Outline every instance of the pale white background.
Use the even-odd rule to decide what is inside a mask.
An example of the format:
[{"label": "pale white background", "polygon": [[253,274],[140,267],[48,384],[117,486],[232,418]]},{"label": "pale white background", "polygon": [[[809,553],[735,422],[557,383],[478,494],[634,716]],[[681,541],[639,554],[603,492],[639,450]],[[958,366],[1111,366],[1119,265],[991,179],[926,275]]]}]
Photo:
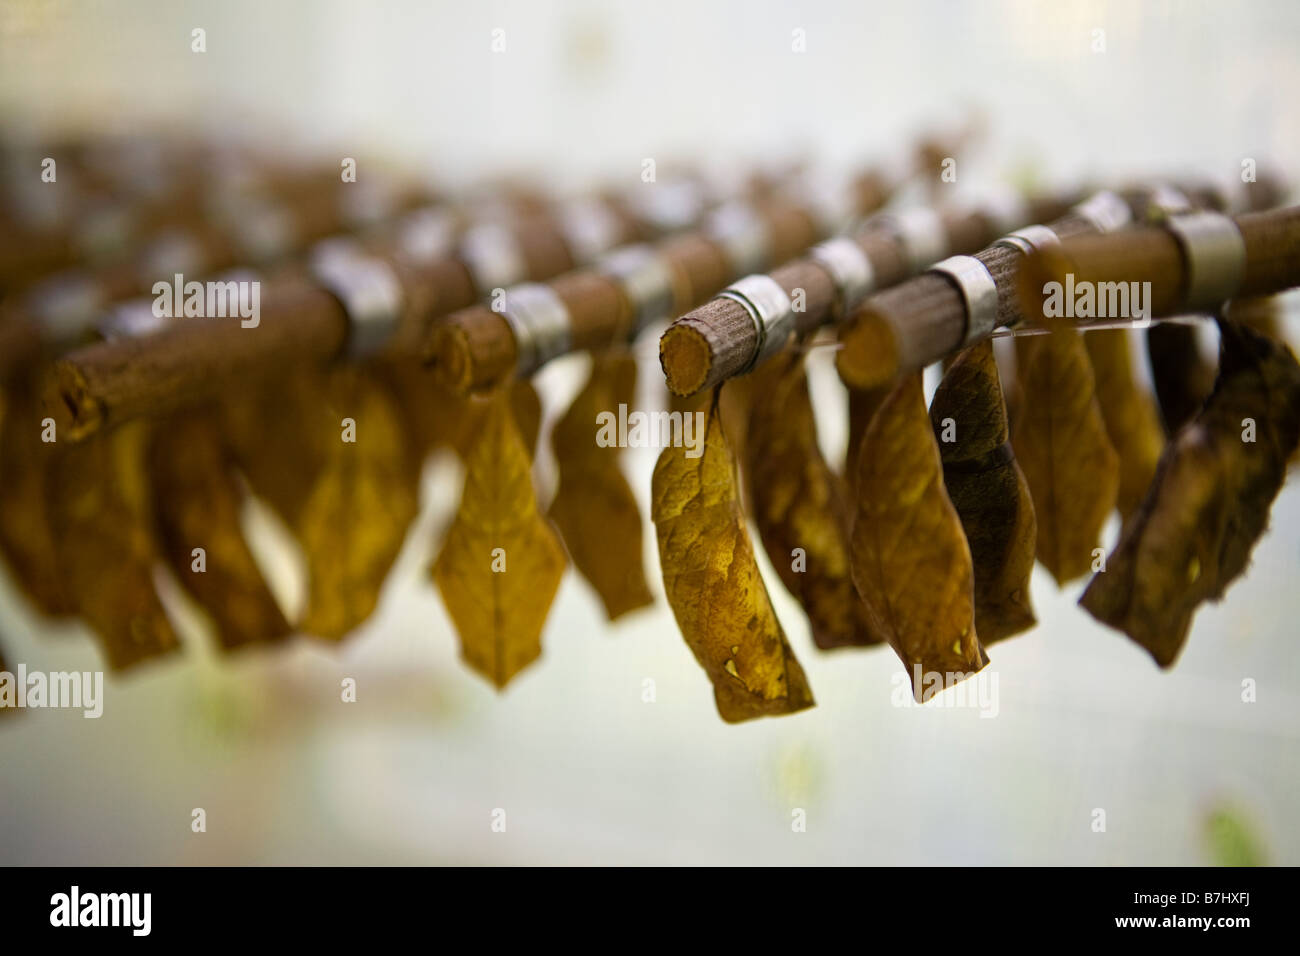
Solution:
[{"label": "pale white background", "polygon": [[[1254,831],[1272,863],[1300,863],[1296,786],[1300,762],[1300,665],[1295,651],[1300,497],[1286,489],[1250,572],[1222,606],[1202,611],[1178,667],[1161,674],[1139,648],[1093,622],[1041,574],[1034,582],[1039,629],[993,649],[1001,713],[892,707],[890,678],[899,668],[890,651],[816,653],[796,607],[770,575],[776,603],[820,703],[798,717],[726,727],[715,715],[710,691],[663,605],[610,628],[585,582],[567,575],[545,632],[546,656],[499,696],[458,663],[454,635],[423,570],[458,497],[459,467],[441,458],[427,471],[426,505],[374,619],[340,649],[304,644],[284,653],[218,661],[198,621],[182,616],[188,655],[110,684],[104,718],[36,711],[0,725],[0,862],[89,863],[204,862],[1206,863],[1208,814],[1226,807]],[[809,156],[833,165],[897,153],[911,131],[983,109],[990,136],[964,175],[1070,178],[1154,170],[1230,175],[1250,156],[1297,176],[1300,7],[1279,3],[520,2],[516,3],[0,2],[0,105],[7,132],[36,136],[57,129],[198,126],[240,140],[294,144],[330,155],[389,155],[453,185],[507,169],[559,190],[638,177],[641,158],[698,159],[740,170],[761,157]],[[41,625],[5,578],[0,584],[0,623],[10,658],[45,670],[95,668],[99,659],[84,631]],[[843,445],[841,400],[823,352],[813,363],[825,444]],[[583,358],[549,368],[541,381],[549,414],[561,410],[580,379]],[[262,524],[257,537],[290,601],[298,587],[292,561]],[[641,450],[627,460],[644,507],[655,453]],[[359,703],[338,702],[341,677],[359,679]],[[192,27],[208,29],[208,53],[189,52]],[[191,808],[208,810],[208,834],[190,833]],[[646,403],[656,401],[653,361],[642,369]],[[1258,680],[1258,703],[1239,701],[1244,677]],[[506,808],[508,833],[490,833],[490,812]],[[808,810],[808,832],[791,833],[793,807]],[[490,53],[490,31],[506,29],[507,53]],[[807,54],[790,53],[792,29],[806,29]],[[1108,832],[1091,832],[1092,809],[1107,810]],[[657,681],[657,703],[641,703],[644,678]],[[1106,53],[1089,51],[1096,28],[1106,30]],[[553,475],[545,455],[538,471],[545,496]],[[658,586],[651,534],[646,555]]]}]

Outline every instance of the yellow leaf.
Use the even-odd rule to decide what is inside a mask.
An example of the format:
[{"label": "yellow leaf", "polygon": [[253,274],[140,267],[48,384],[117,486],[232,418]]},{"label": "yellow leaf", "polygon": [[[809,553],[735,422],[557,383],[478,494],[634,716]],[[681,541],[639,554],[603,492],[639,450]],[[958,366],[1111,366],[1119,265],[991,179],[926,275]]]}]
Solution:
[{"label": "yellow leaf", "polygon": [[1152,488],[1122,534],[1102,573],[1095,575],[1079,602],[1097,619],[1128,634],[1163,667],[1171,666],[1184,645],[1194,612],[1205,600],[1218,600],[1247,564],[1251,550],[1267,525],[1268,511],[1285,478],[1287,460],[1300,442],[1300,368],[1286,346],[1232,322],[1221,322],[1220,374],[1213,392],[1198,415],[1180,430],[1162,455]]},{"label": "yellow leaf", "polygon": [[531,476],[531,461],[512,414],[508,392],[499,392],[489,399],[479,436],[468,454],[464,488],[458,512],[431,571],[444,603],[459,633],[463,659],[500,688],[541,654],[541,632],[565,568],[565,555],[554,531],[539,512]]},{"label": "yellow leaf", "polygon": [[1094,377],[1081,334],[1064,325],[1048,333],[1018,338],[1017,364],[1023,404],[1012,438],[1016,456],[1028,482],[1037,519],[1037,556],[1061,586],[1090,572],[1103,525],[1116,504],[1119,481],[1118,458],[1110,442],[1095,395]]},{"label": "yellow leaf", "polygon": [[925,405],[919,372],[902,380],[880,406],[863,437],[857,463],[856,512],[852,530],[852,573],[856,587],[869,612],[874,628],[885,636],[906,667],[919,701],[983,668],[989,662],[978,639],[974,619],[972,558],[957,514],[945,491],[940,456]]},{"label": "yellow leaf", "polygon": [[779,623],[759,571],[738,499],[734,461],[725,440],[716,401],[710,409],[703,454],[690,458],[686,447],[666,447],[658,460],[652,481],[652,506],[667,597],[684,638],[713,685],[718,713],[728,722],[796,712],[815,704],[808,684]]},{"label": "yellow leaf", "polygon": [[577,569],[599,594],[610,620],[653,602],[646,580],[642,552],[642,520],[635,496],[620,467],[618,444],[603,447],[597,444],[598,417],[608,413],[617,424],[620,404],[626,407],[631,403],[636,377],[636,361],[629,355],[594,357],[590,379],[553,430],[552,441],[559,469],[559,486],[549,512]]},{"label": "yellow leaf", "polygon": [[363,368],[343,367],[332,374],[329,391],[333,435],[322,470],[300,512],[297,533],[308,561],[309,597],[301,628],[307,633],[339,640],[367,619],[377,605],[384,581],[418,512],[418,462],[407,445],[403,420],[393,397],[384,384]]},{"label": "yellow leaf", "polygon": [[822,649],[880,643],[884,638],[872,630],[866,610],[854,589],[850,569],[850,511],[841,479],[832,471],[821,453],[802,355],[792,352],[777,357],[754,373],[754,401],[749,418],[745,472],[754,518],[771,564],[808,616],[815,644]]},{"label": "yellow leaf", "polygon": [[1008,433],[1007,412],[991,341],[986,340],[961,353],[947,370],[933,398],[929,415],[939,442],[945,489],[960,518],[973,560],[976,631],[985,645],[1021,632],[1036,624],[1028,587],[1035,561],[1036,521],[1028,485],[1012,451]]},{"label": "yellow leaf", "polygon": [[155,592],[152,568],[159,557],[152,527],[145,459],[148,427],[134,421],[68,449],[54,489],[52,507],[59,566],[77,612],[102,642],[110,668],[124,670],[142,661],[178,650],[179,642]]},{"label": "yellow leaf", "polygon": [[51,616],[70,615],[75,610],[58,563],[49,494],[62,467],[62,452],[67,443],[42,441],[44,415],[26,382],[15,382],[6,388],[6,416],[0,427],[0,548],[16,581],[40,611]]},{"label": "yellow leaf", "polygon": [[222,434],[252,491],[271,506],[290,529],[297,529],[301,512],[322,471],[332,442],[337,440],[338,428],[329,407],[325,372],[313,366],[301,365],[289,368],[273,380],[251,382],[232,390],[222,401],[220,408]]},{"label": "yellow leaf", "polygon": [[[180,583],[211,616],[219,643],[226,649],[281,640],[291,631],[276,603],[243,536],[239,520],[244,496],[232,473],[219,428],[209,408],[174,415],[154,427],[149,459],[154,511],[163,557]],[[195,549],[202,549],[201,557],[194,554]]]},{"label": "yellow leaf", "polygon": [[1132,364],[1128,331],[1120,329],[1090,331],[1083,337],[1095,376],[1095,390],[1108,435],[1119,457],[1118,507],[1125,521],[1137,509],[1152,481],[1164,443],[1164,436],[1153,397],[1136,383]]}]

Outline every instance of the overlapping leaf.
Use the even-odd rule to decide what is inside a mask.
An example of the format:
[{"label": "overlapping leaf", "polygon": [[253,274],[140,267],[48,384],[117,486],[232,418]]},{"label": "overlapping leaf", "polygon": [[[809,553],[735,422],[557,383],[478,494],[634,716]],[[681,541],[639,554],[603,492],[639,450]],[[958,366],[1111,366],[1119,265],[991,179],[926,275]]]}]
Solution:
[{"label": "overlapping leaf", "polygon": [[636,361],[629,355],[594,356],[590,378],[553,430],[552,441],[559,469],[559,486],[549,512],[577,569],[599,594],[610,620],[652,603],[643,565],[642,519],[634,493],[620,467],[618,445],[601,446],[597,441],[597,417],[607,413],[617,418],[620,405],[627,407],[633,403],[636,378]]},{"label": "overlapping leaf", "polygon": [[939,442],[945,489],[960,518],[973,560],[976,631],[985,645],[1032,628],[1035,622],[1028,586],[1035,561],[1036,521],[1028,485],[1017,463],[1009,441],[1007,414],[991,341],[986,340],[961,353],[946,372],[931,403],[930,417]]},{"label": "overlapping leaf", "polygon": [[291,630],[267,585],[244,538],[239,520],[244,496],[235,478],[219,427],[209,410],[176,414],[154,428],[149,456],[149,472],[153,493],[153,505],[163,557],[180,583],[211,616],[219,643],[226,649],[277,641],[287,636]]},{"label": "overlapping leaf", "polygon": [[1117,456],[1110,442],[1096,397],[1094,377],[1081,334],[1063,325],[1046,334],[1018,338],[1017,365],[1023,401],[1012,439],[1016,456],[1030,487],[1037,523],[1037,556],[1061,586],[1090,572],[1101,530],[1116,503],[1119,481]]},{"label": "overlapping leaf", "polygon": [[1160,323],[1146,330],[1146,341],[1154,386],[1166,435],[1172,437],[1186,423],[1194,417],[1213,388],[1215,370],[1202,354],[1197,339],[1197,330],[1194,326],[1177,323]]},{"label": "overlapping leaf", "polygon": [[[368,618],[376,607],[386,577],[417,514],[419,462],[406,440],[404,422],[394,397],[383,382],[362,368],[344,367],[332,373],[322,427],[332,432],[323,466],[299,512],[296,530],[308,563],[309,598],[301,629],[324,638],[341,639]],[[352,422],[351,433],[344,420]]]},{"label": "overlapping leaf", "polygon": [[118,671],[178,649],[180,645],[155,591],[153,568],[160,557],[154,535],[145,460],[148,427],[135,421],[68,448],[52,490],[51,507],[59,570],[76,611],[101,641],[110,667]]},{"label": "overlapping leaf", "polygon": [[58,616],[72,613],[74,608],[58,563],[56,543],[51,518],[49,492],[61,467],[62,452],[66,445],[57,441],[57,432],[51,432],[28,382],[14,382],[5,389],[5,416],[0,425],[0,548],[15,579],[37,608],[47,615]]},{"label": "overlapping leaf", "polygon": [[339,429],[329,410],[326,372],[313,366],[299,365],[285,369],[282,375],[270,380],[250,382],[230,392],[221,403],[223,437],[254,493],[267,502],[291,530],[298,527],[300,514],[325,466],[331,443],[337,440]]},{"label": "overlapping leaf", "polygon": [[666,447],[656,464],[652,484],[652,515],[656,526],[665,590],[683,637],[713,684],[718,713],[728,722],[796,712],[814,705],[811,690],[779,623],[759,571],[740,506],[734,463],[715,402],[710,408],[703,454],[690,458],[686,447]]},{"label": "overlapping leaf", "polygon": [[564,571],[566,556],[554,531],[539,512],[531,476],[531,459],[512,414],[508,392],[502,391],[489,398],[480,435],[468,454],[464,488],[458,512],[431,572],[460,637],[462,655],[467,664],[501,688],[541,654],[541,632]]},{"label": "overlapping leaf", "polygon": [[842,479],[831,470],[818,446],[817,431],[802,355],[793,352],[777,357],[755,373],[754,401],[749,418],[745,474],[754,519],[771,564],[807,614],[815,643],[822,649],[879,643],[884,639],[872,630],[867,613],[854,588],[850,570],[848,530],[851,516]]},{"label": "overlapping leaf", "polygon": [[1137,509],[1153,479],[1164,441],[1157,409],[1150,394],[1140,387],[1134,377],[1127,330],[1113,329],[1089,332],[1084,337],[1095,379],[1095,390],[1108,435],[1118,455],[1119,465],[1118,507],[1125,521]]},{"label": "overlapping leaf", "polygon": [[929,699],[935,692],[981,669],[989,661],[977,636],[974,615],[972,559],[958,515],[944,489],[941,460],[924,401],[920,373],[904,378],[884,401],[865,432],[856,465],[856,511],[852,531],[852,576],[875,629],[885,636],[908,670],[917,700]]},{"label": "overlapping leaf", "polygon": [[1096,574],[1080,601],[1097,619],[1128,634],[1162,666],[1171,666],[1184,644],[1195,610],[1205,600],[1220,600],[1228,586],[1245,569],[1252,548],[1266,526],[1269,508],[1285,478],[1286,462],[1300,441],[1300,368],[1286,347],[1237,324],[1221,322],[1220,372],[1214,391],[1197,417],[1177,434],[1163,454],[1152,489],[1126,528],[1103,573]]}]

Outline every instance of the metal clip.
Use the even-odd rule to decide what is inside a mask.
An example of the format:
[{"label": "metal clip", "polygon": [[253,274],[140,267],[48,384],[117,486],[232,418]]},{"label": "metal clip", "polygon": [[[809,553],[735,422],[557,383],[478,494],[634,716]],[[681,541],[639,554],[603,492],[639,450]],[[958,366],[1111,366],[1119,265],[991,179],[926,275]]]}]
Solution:
[{"label": "metal clip", "polygon": [[1188,274],[1186,295],[1184,306],[1188,311],[1212,310],[1234,295],[1240,286],[1246,262],[1245,244],[1239,229],[1230,217],[1211,212],[1195,212],[1170,218],[1164,225],[1177,239],[1183,252]]},{"label": "metal clip", "polygon": [[953,281],[964,300],[967,319],[965,336],[962,343],[965,347],[992,333],[997,324],[998,300],[998,291],[995,281],[983,262],[972,256],[960,255],[948,258],[932,266],[929,272],[943,275]]},{"label": "metal clip", "polygon": [[719,297],[729,298],[742,306],[753,320],[758,339],[758,345],[751,360],[741,372],[746,372],[762,361],[784,348],[794,330],[794,316],[790,297],[776,281],[767,275],[753,274],[739,280],[720,293]]}]

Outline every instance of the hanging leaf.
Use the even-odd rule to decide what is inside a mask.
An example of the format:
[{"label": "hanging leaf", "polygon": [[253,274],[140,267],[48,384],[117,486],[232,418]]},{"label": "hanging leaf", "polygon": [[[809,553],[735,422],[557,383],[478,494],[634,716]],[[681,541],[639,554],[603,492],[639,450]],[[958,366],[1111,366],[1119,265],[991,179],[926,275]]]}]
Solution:
[{"label": "hanging leaf", "polygon": [[917,701],[927,700],[941,689],[983,668],[988,662],[975,628],[972,558],[957,514],[944,489],[940,456],[924,402],[920,372],[903,379],[882,404],[865,432],[857,461],[856,512],[852,530],[852,576],[876,630],[884,635],[909,671]]},{"label": "hanging leaf", "polygon": [[565,553],[553,529],[539,512],[531,476],[531,460],[513,416],[507,390],[490,397],[478,439],[467,458],[464,488],[457,514],[431,572],[460,637],[462,654],[467,664],[501,688],[541,654],[541,632],[565,568]]},{"label": "hanging leaf", "polygon": [[610,621],[653,602],[643,567],[642,519],[634,493],[620,467],[618,443],[601,446],[597,441],[599,416],[610,414],[617,423],[620,404],[626,408],[633,402],[637,367],[631,355],[594,356],[590,379],[553,430],[552,441],[559,470],[559,486],[549,512],[577,569],[599,594]]},{"label": "hanging leaf", "polygon": [[52,493],[52,523],[57,543],[59,568],[78,614],[102,642],[110,668],[121,671],[141,662],[179,649],[179,642],[155,592],[152,567],[160,558],[153,533],[149,488],[145,464],[149,429],[142,422],[131,422],[68,449]]},{"label": "hanging leaf", "polygon": [[290,627],[276,603],[243,536],[239,520],[244,496],[233,474],[220,429],[209,409],[176,414],[154,428],[148,462],[154,509],[162,555],[179,582],[211,616],[219,643],[226,649],[281,640],[289,634]]},{"label": "hanging leaf", "polygon": [[325,372],[315,366],[299,365],[287,369],[273,380],[251,382],[224,397],[220,410],[222,435],[253,492],[267,502],[291,530],[298,528],[300,515],[324,467],[331,443],[337,440],[338,426],[329,408]]},{"label": "hanging leaf", "polygon": [[1017,363],[1024,402],[1012,439],[1015,453],[1030,488],[1037,521],[1037,556],[1061,586],[1090,572],[1101,530],[1116,502],[1119,481],[1117,455],[1111,446],[1096,398],[1093,373],[1080,333],[1063,325],[1048,333],[1018,338]]},{"label": "hanging leaf", "polygon": [[939,443],[945,489],[961,521],[973,562],[976,631],[985,646],[1033,627],[1035,622],[1028,586],[1035,561],[1036,521],[1029,489],[1010,444],[1006,409],[991,340],[986,340],[962,352],[946,372],[931,402],[930,418]]},{"label": "hanging leaf", "polygon": [[844,472],[849,481],[856,481],[856,464],[863,437],[874,415],[891,391],[889,388],[867,389],[855,388],[846,384],[849,398],[848,405],[848,440]]},{"label": "hanging leaf", "polygon": [[1129,335],[1125,329],[1088,331],[1084,339],[1095,377],[1095,391],[1109,438],[1118,455],[1119,463],[1118,507],[1125,521],[1138,508],[1152,480],[1165,441],[1157,410],[1150,395],[1137,384],[1132,366]]},{"label": "hanging leaf", "polygon": [[652,481],[652,507],[667,598],[685,640],[712,683],[719,715],[728,722],[792,713],[814,706],[812,693],[782,629],[760,575],[739,502],[734,461],[723,431],[716,401],[709,409],[704,447],[699,457],[689,457],[687,447],[666,447],[657,462]]},{"label": "hanging leaf", "polygon": [[418,512],[418,462],[406,444],[403,422],[394,397],[380,380],[363,368],[345,366],[332,373],[328,389],[333,435],[324,465],[299,513],[297,535],[305,552],[309,575],[309,599],[301,626],[308,633],[338,641],[366,620],[377,606],[382,586]]},{"label": "hanging leaf", "polygon": [[[512,416],[530,458],[534,455],[540,430],[541,414],[540,398],[533,384],[527,380],[515,380],[506,388]],[[492,402],[480,396],[453,396],[459,426],[453,434],[452,443],[463,461],[468,459],[483,430]]]},{"label": "hanging leaf", "polygon": [[850,571],[848,529],[851,516],[841,478],[831,470],[820,450],[802,354],[792,351],[777,357],[756,372],[746,448],[745,474],[756,525],[772,566],[807,614],[815,643],[822,649],[879,643],[884,639],[872,630],[865,609],[854,588]]},{"label": "hanging leaf", "polygon": [[1080,602],[1097,619],[1129,635],[1163,667],[1171,666],[1182,648],[1195,611],[1204,600],[1220,600],[1230,583],[1244,571],[1252,548],[1266,526],[1269,509],[1284,480],[1287,460],[1300,441],[1300,367],[1284,345],[1239,325],[1221,321],[1220,371],[1215,389],[1199,415],[1172,440],[1162,456],[1152,489],[1125,529],[1115,550],[1107,559],[1105,571],[1094,576]]},{"label": "hanging leaf", "polygon": [[1215,375],[1214,369],[1201,353],[1195,327],[1178,323],[1160,323],[1146,329],[1146,340],[1154,386],[1166,435],[1170,437],[1195,416],[1212,389]]},{"label": "hanging leaf", "polygon": [[5,416],[0,425],[0,548],[17,583],[42,613],[52,616],[73,614],[74,606],[65,584],[63,570],[58,566],[57,549],[51,518],[49,491],[62,467],[62,452],[67,443],[59,443],[52,421],[47,423],[28,383],[15,381],[5,389]]}]

